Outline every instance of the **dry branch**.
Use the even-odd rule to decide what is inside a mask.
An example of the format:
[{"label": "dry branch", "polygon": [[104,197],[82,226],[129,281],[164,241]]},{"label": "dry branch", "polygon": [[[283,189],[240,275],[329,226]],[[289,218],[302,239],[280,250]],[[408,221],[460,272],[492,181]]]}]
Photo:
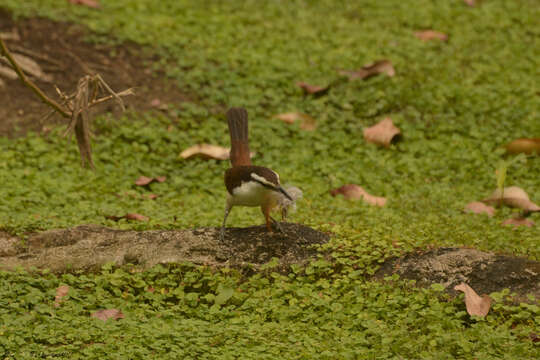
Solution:
[{"label": "dry branch", "polygon": [[112,90],[99,74],[86,75],[79,79],[76,91],[72,95],[67,95],[55,86],[57,92],[61,100],[61,104],[50,98],[36,85],[31,81],[27,77],[17,62],[9,51],[2,39],[0,39],[0,43],[2,54],[6,57],[16,73],[25,86],[29,87],[44,103],[52,108],[51,114],[57,112],[65,118],[70,118],[65,135],[75,132],[83,167],[88,164],[92,168],[94,168],[91,151],[90,137],[91,117],[88,109],[94,106],[114,99],[124,112],[125,108],[122,97],[134,94],[133,89],[127,89],[118,93]]},{"label": "dry branch", "polygon": [[7,48],[3,40],[0,38],[0,46],[2,50],[2,54],[6,57],[21,80],[25,86],[29,87],[43,102],[53,108],[65,118],[69,118],[70,114],[65,110],[55,101],[51,99],[44,94],[42,90],[38,88],[35,84],[28,79],[11,54]]}]

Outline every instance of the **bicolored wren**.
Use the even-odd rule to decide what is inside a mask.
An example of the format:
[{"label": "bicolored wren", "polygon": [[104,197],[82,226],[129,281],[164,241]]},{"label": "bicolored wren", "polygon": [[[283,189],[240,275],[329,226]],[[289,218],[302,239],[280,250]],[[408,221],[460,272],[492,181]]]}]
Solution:
[{"label": "bicolored wren", "polygon": [[266,222],[266,226],[269,232],[272,232],[272,221],[279,230],[279,225],[270,215],[270,211],[277,205],[280,199],[284,196],[291,201],[293,200],[286,190],[281,186],[279,176],[275,171],[265,167],[252,165],[250,157],[248,134],[248,116],[247,111],[243,108],[231,108],[226,112],[231,142],[230,160],[232,167],[226,170],[224,179],[227,192],[227,198],[224,218],[219,238],[224,239],[225,227],[226,221],[230,211],[233,206],[246,206],[255,207],[260,206]]}]

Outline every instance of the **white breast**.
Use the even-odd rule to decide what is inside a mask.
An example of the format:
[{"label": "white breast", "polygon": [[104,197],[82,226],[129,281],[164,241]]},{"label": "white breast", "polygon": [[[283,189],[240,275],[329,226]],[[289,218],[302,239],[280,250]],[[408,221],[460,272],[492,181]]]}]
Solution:
[{"label": "white breast", "polygon": [[243,182],[241,186],[234,189],[233,191],[233,195],[228,194],[228,203],[232,206],[236,205],[247,206],[260,206],[267,201],[269,196],[272,196],[273,191],[254,181],[250,181],[248,182]]}]

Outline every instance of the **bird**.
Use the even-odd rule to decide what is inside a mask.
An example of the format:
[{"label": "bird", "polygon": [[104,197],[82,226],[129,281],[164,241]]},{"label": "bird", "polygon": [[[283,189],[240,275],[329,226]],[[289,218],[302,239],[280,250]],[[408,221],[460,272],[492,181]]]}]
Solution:
[{"label": "bird", "polygon": [[245,108],[237,107],[232,107],[226,113],[231,143],[230,157],[231,167],[225,171],[224,180],[227,193],[225,212],[220,234],[220,239],[224,240],[226,221],[232,207],[239,206],[260,207],[265,218],[267,231],[272,233],[272,221],[277,229],[281,231],[279,224],[270,216],[270,212],[284,197],[293,202],[293,197],[281,186],[278,173],[266,167],[253,165],[250,158],[248,131],[248,114]]}]

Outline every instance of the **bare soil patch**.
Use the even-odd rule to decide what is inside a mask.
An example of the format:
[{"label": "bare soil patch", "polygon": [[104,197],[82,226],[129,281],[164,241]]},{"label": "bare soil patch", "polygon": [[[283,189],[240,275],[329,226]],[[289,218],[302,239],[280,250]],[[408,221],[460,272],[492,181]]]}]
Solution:
[{"label": "bare soil patch", "polygon": [[402,278],[416,280],[419,286],[428,286],[434,283],[443,284],[450,293],[455,294],[454,286],[462,282],[466,283],[470,286],[479,294],[487,294],[507,288],[518,295],[518,300],[526,301],[526,295],[531,294],[540,300],[540,263],[526,258],[509,256],[463,248],[440,248],[423,252],[411,253],[399,258],[393,258],[384,263],[375,276],[382,277],[396,273]]},{"label": "bare soil patch", "polygon": [[[131,87],[135,88],[136,95],[124,98],[127,108],[140,111],[155,110],[157,105],[153,100],[158,98],[160,105],[178,103],[191,100],[195,96],[187,96],[173,81],[166,79],[164,73],[152,69],[152,62],[159,60],[143,48],[131,43],[125,43],[115,46],[85,42],[85,37],[90,32],[81,25],[62,22],[56,22],[42,18],[31,18],[14,21],[9,13],[0,8],[0,33],[12,53],[23,55],[37,62],[46,75],[43,79],[29,76],[50,98],[58,99],[54,86],[58,86],[63,92],[70,93],[76,89],[78,79],[87,74],[99,73],[114,91],[120,91]],[[15,136],[22,135],[29,131],[46,131],[51,124],[66,123],[58,116],[54,116],[43,122],[43,117],[50,109],[45,105],[18,79],[11,79],[0,74],[0,135]],[[115,106],[112,102],[96,111],[116,111]],[[6,65],[2,60],[0,65]]]},{"label": "bare soil patch", "polygon": [[268,234],[264,225],[245,228],[228,228],[224,242],[219,241],[219,229],[209,228],[185,230],[122,231],[94,225],[80,226],[69,229],[51,230],[31,235],[24,241],[5,233],[0,233],[0,268],[10,270],[16,267],[46,269],[56,272],[61,272],[77,270],[90,271],[99,270],[105,263],[113,263],[117,265],[135,264],[144,269],[160,263],[173,263],[190,262],[195,264],[219,267],[226,266],[252,271],[275,258],[279,259],[279,269],[287,271],[291,264],[303,264],[316,254],[316,249],[312,245],[326,243],[329,239],[328,235],[299,224],[282,223],[283,233]]}]

